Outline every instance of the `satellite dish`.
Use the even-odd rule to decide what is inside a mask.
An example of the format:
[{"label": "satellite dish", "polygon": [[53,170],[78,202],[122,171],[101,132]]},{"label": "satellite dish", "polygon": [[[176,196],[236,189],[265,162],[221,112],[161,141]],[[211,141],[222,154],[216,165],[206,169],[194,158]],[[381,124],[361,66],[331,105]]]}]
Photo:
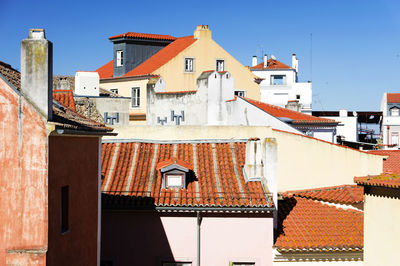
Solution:
[{"label": "satellite dish", "polygon": [[276,57],[275,56],[271,54],[271,59],[276,60]]}]

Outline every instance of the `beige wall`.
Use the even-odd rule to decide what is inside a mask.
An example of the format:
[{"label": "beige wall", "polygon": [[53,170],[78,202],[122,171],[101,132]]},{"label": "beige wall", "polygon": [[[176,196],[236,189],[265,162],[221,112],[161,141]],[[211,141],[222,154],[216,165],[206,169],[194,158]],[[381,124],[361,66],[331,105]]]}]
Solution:
[{"label": "beige wall", "polygon": [[129,107],[130,105],[130,113],[146,113],[146,103],[147,87],[148,79],[138,80],[121,80],[115,79],[117,80],[107,81],[100,81],[100,87],[107,90],[114,89],[118,89],[118,94],[125,97],[131,97],[131,88],[136,87],[140,87],[140,107],[132,107],[130,103]]},{"label": "beige wall", "polygon": [[115,131],[119,133],[117,137],[104,137],[121,139],[128,138],[162,140],[223,139],[246,139],[256,137],[262,139],[267,138],[276,138],[277,142],[278,162],[278,191],[281,191],[348,184],[353,184],[353,180],[354,176],[361,176],[379,174],[382,170],[382,156],[378,156],[328,143],[307,137],[273,130],[269,127],[241,126],[138,126],[134,127],[126,127],[116,128]]},{"label": "beige wall", "polygon": [[[225,71],[229,71],[235,79],[235,90],[246,90],[247,92],[246,96],[253,99],[260,100],[260,88],[258,84],[254,82],[255,75],[246,67],[240,63],[220,46],[211,38],[211,31],[203,30],[204,35],[199,33],[198,40],[175,57],[157,70],[152,73],[157,74],[163,77],[166,83],[166,90],[169,91],[196,90],[197,88],[196,81],[203,71],[211,70],[215,70],[216,66],[216,60],[221,59],[225,60]],[[194,58],[194,72],[185,73],[184,68],[184,59],[187,57]]]},{"label": "beige wall", "polygon": [[397,198],[365,194],[364,198],[365,202],[364,209],[364,266],[371,266],[382,265],[389,266],[397,266],[400,264],[397,250],[400,245],[400,211],[400,201],[399,197],[400,193],[398,190],[397,194]]}]

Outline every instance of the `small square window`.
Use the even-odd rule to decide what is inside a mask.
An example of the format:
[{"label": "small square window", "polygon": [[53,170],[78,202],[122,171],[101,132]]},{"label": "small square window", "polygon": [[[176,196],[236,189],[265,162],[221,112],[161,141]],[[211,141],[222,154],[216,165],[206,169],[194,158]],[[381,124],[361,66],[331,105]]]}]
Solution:
[{"label": "small square window", "polygon": [[300,100],[300,95],[296,95],[296,99],[299,100]]},{"label": "small square window", "polygon": [[121,50],[117,50],[116,53],[117,61],[116,63],[117,67],[123,66],[123,51]]},{"label": "small square window", "polygon": [[185,58],[185,72],[193,72],[194,70],[194,59],[192,58]]},{"label": "small square window", "polygon": [[135,87],[131,89],[131,107],[139,107],[140,105],[140,89],[139,87]]},{"label": "small square window", "polygon": [[183,175],[179,174],[166,174],[166,186],[167,188],[172,187],[183,187]]},{"label": "small square window", "polygon": [[245,97],[245,91],[236,91],[234,92],[235,96]]},{"label": "small square window", "polygon": [[391,109],[390,110],[391,116],[399,116],[400,114],[399,110],[400,112],[400,109],[395,107]]},{"label": "small square window", "polygon": [[216,60],[216,71],[223,71],[225,70],[224,65],[225,67],[224,60]]}]

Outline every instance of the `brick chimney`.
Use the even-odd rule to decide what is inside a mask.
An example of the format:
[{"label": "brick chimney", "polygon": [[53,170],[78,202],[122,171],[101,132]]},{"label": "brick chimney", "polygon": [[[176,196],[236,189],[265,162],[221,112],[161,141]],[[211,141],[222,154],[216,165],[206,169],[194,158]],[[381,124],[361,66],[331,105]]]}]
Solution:
[{"label": "brick chimney", "polygon": [[21,90],[27,100],[37,108],[39,112],[49,120],[52,120],[52,76],[53,72],[52,65],[52,43],[45,38],[45,33],[44,29],[30,29],[29,32],[28,38],[21,41]]},{"label": "brick chimney", "polygon": [[194,39],[211,39],[212,37],[212,35],[211,30],[210,30],[208,25],[198,25],[195,31],[194,32]]}]

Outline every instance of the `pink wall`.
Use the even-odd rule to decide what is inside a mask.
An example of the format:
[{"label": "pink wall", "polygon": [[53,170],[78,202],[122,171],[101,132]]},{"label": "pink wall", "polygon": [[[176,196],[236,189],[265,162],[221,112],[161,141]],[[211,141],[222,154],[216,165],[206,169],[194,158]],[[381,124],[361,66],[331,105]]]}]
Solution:
[{"label": "pink wall", "polygon": [[[190,216],[161,216],[157,213],[151,212],[115,212],[103,210],[102,215],[102,259],[114,260],[114,265],[161,265],[161,261],[171,259],[191,262],[197,266],[197,219],[194,215]],[[240,262],[256,262],[256,265],[272,265],[273,226],[272,217],[249,217],[239,216],[226,218],[219,216],[212,216],[208,215],[202,218],[201,229],[201,266],[228,265],[230,261]]]},{"label": "pink wall", "polygon": [[[10,264],[15,265],[22,261],[34,261],[39,265],[44,265],[45,252],[47,245],[47,142],[45,122],[24,98],[18,96],[16,92],[9,87],[7,83],[0,79],[0,206],[0,265]],[[19,252],[6,253],[14,250]]]}]

